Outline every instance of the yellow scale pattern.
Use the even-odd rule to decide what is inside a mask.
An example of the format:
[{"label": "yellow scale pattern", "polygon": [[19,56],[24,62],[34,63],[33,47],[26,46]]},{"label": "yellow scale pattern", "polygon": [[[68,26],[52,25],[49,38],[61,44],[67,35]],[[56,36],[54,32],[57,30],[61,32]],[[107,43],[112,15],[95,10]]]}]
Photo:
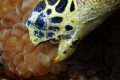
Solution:
[{"label": "yellow scale pattern", "polygon": [[[29,20],[34,24],[36,20],[41,13],[43,13],[48,17],[44,18],[47,19],[47,27],[48,27],[47,30],[44,31],[42,30],[45,35],[44,37],[40,38],[39,37],[34,35],[34,30],[35,26],[34,25],[30,25],[30,27],[27,23],[27,25],[29,32],[31,41],[36,45],[37,45],[41,42],[55,38],[56,39],[60,40],[59,43],[58,55],[55,60],[56,61],[61,61],[67,58],[73,53],[77,46],[77,45],[81,39],[103,22],[110,14],[116,10],[120,3],[120,1],[119,0],[56,0],[58,1],[53,5],[52,6],[48,4],[48,0],[39,0],[38,4],[43,1],[45,1],[46,7],[40,12],[36,12],[35,10],[35,14],[33,10],[32,14],[33,13],[31,17],[27,20]],[[56,26],[60,28],[61,29],[57,32],[53,32],[55,35],[54,34],[51,38],[47,38],[46,35],[49,32],[51,32],[48,28],[49,28],[49,26]],[[60,2],[61,2],[63,1],[63,4],[65,3],[64,1],[67,1],[67,3],[64,11],[61,13],[57,11],[56,12],[56,7],[58,6]],[[62,22],[58,23],[52,23],[48,20],[51,18],[56,16],[58,16],[63,18]],[[68,31],[65,30],[65,26],[67,25],[71,25],[73,28],[72,30]],[[70,9],[72,1],[73,1],[75,9],[73,12],[70,12]],[[46,14],[47,9],[51,9],[52,11],[53,12],[49,15]],[[61,4],[60,9],[65,5]],[[45,20],[42,21],[46,22]]]},{"label": "yellow scale pattern", "polygon": [[[47,17],[45,17],[47,20],[46,19],[47,23],[47,30],[41,30],[43,31],[40,31],[44,33],[44,37],[40,38],[38,36],[34,35],[34,30],[37,29],[34,25],[29,26],[27,25],[28,27],[31,40],[35,45],[39,45],[37,44],[43,41],[49,40],[48,38],[47,40],[46,34],[50,32],[54,33],[55,34],[54,37],[53,35],[51,39],[56,38],[57,40],[58,36],[65,34],[63,35],[69,34],[67,33],[72,31],[70,30],[71,31],[66,31],[65,28],[66,25],[70,25],[74,28],[72,29],[80,27],[75,25],[79,25],[78,19],[79,21],[78,10],[77,5],[75,0],[68,0],[68,1],[67,5],[63,13],[60,13],[56,12],[56,10],[55,9],[58,4],[59,4],[60,0],[59,0],[53,5],[49,5],[47,1],[48,0],[45,0],[45,1],[46,5],[45,9],[40,12],[34,11],[31,13],[33,15],[27,20],[29,20],[34,23],[35,23],[36,20],[41,13],[45,13],[43,14]],[[58,16],[56,17],[61,17],[63,18],[62,22],[58,23],[52,23],[48,20],[51,18]],[[52,31],[48,29],[49,27],[50,26],[56,26],[60,28],[59,31]],[[72,1],[74,2],[75,6],[75,10],[71,12],[70,9],[70,8]],[[50,15],[47,15],[46,11],[49,9],[53,10],[52,11]],[[43,1],[44,1],[44,0],[40,0],[40,2]]]}]

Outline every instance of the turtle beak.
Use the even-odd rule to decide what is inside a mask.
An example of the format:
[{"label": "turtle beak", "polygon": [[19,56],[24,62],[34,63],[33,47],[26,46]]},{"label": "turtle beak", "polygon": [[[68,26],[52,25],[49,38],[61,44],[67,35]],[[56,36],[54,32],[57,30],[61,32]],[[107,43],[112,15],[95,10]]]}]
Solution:
[{"label": "turtle beak", "polygon": [[60,36],[60,40],[61,38],[59,45],[58,54],[56,58],[55,59],[56,62],[62,61],[68,58],[72,55],[76,48],[80,40],[78,37],[76,40],[76,37],[74,37],[68,40],[68,38],[67,40],[65,36]]}]

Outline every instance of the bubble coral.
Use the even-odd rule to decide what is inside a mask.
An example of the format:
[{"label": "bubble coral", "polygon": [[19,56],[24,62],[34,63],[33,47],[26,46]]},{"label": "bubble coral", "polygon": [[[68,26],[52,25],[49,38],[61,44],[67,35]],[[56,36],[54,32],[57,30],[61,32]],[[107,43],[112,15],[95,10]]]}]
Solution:
[{"label": "bubble coral", "polygon": [[[55,57],[57,56],[58,44],[54,44],[49,41],[43,42],[41,43],[37,46],[33,45],[30,40],[29,37],[28,31],[25,24],[31,11],[36,3],[37,3],[37,0],[0,0],[0,56],[0,70],[1,78],[12,79],[21,80],[19,79],[40,80],[64,80],[62,79],[69,80],[100,80],[100,78],[109,79],[108,75],[102,76],[103,77],[99,76],[100,73],[102,75],[104,73],[101,71],[101,67],[105,69],[106,73],[108,72],[113,80],[116,75],[117,72],[116,67],[120,66],[114,62],[113,63],[109,60],[112,58],[111,56],[113,53],[108,51],[110,49],[108,46],[105,57],[108,56],[105,60],[107,65],[103,67],[103,64],[101,59],[103,59],[103,54],[104,48],[102,44],[97,43],[97,44],[88,37],[89,41],[86,39],[80,43],[81,47],[80,45],[81,52],[75,52],[75,54],[70,58],[69,59],[62,62],[54,62]],[[110,74],[108,65],[111,66],[113,71]],[[92,46],[92,49],[89,48]],[[98,73],[99,70],[99,74]]]},{"label": "bubble coral", "polygon": [[4,73],[11,78],[15,78],[20,77],[28,78],[32,76],[37,74],[37,76],[42,75],[46,75],[49,71],[54,74],[58,74],[60,71],[59,67],[60,68],[58,63],[54,63],[53,61],[56,55],[58,47],[57,44],[53,44],[49,41],[42,43],[37,46],[33,45],[30,41],[28,31],[25,25],[27,19],[31,11],[35,4],[36,4],[37,0],[16,0],[2,0],[1,3],[1,9],[2,7],[1,14],[1,24],[0,35],[1,45],[0,50],[1,48],[1,53],[0,60],[1,58],[1,63],[3,66],[2,72]]}]

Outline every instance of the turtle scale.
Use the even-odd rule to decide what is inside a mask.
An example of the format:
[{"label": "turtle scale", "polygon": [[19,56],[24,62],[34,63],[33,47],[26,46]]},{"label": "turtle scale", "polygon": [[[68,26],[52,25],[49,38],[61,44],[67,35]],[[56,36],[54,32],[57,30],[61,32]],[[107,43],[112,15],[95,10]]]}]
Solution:
[{"label": "turtle scale", "polygon": [[[46,41],[52,39],[59,39],[59,45],[58,54],[55,60],[56,61],[60,61],[64,60],[70,56],[75,50],[78,44],[83,38],[85,36],[99,25],[113,12],[118,8],[116,7],[120,7],[120,1],[118,0],[39,0],[37,4],[32,11],[28,20],[26,24],[27,27],[29,31],[30,38],[33,44],[37,45],[41,42]],[[44,4],[41,4],[42,3]],[[42,5],[39,5],[40,4]]]},{"label": "turtle scale", "polygon": [[[50,3],[49,0],[39,0],[38,4],[36,5],[31,13],[31,14],[26,24],[30,34],[30,38],[32,42],[36,45],[38,45],[40,42],[55,38],[56,38],[57,40],[58,36],[65,34],[68,34],[70,32],[75,28],[73,27],[77,28],[76,25],[78,25],[75,19],[77,19],[75,18],[79,16],[74,14],[77,12],[77,7],[75,10],[75,1],[73,0],[59,0],[55,1],[55,3],[51,5],[48,3]],[[39,36],[40,32],[41,33],[45,35],[41,37],[39,37],[40,35]],[[55,35],[49,35],[51,36],[47,35],[51,33]],[[74,9],[71,8],[71,6],[74,6]],[[42,2],[43,4],[40,7],[40,5]],[[36,32],[37,30],[37,34]],[[68,15],[69,14],[71,15]]]}]

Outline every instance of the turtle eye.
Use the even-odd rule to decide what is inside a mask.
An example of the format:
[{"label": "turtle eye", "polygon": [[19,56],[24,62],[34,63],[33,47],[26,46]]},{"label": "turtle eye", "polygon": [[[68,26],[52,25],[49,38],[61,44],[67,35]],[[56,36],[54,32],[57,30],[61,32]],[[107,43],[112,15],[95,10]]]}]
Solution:
[{"label": "turtle eye", "polygon": [[36,21],[36,24],[41,27],[44,26],[44,22],[43,19],[39,19],[39,17]]},{"label": "turtle eye", "polygon": [[45,30],[46,28],[46,24],[45,17],[46,17],[42,12],[38,17],[36,21],[36,26],[38,29]]}]

